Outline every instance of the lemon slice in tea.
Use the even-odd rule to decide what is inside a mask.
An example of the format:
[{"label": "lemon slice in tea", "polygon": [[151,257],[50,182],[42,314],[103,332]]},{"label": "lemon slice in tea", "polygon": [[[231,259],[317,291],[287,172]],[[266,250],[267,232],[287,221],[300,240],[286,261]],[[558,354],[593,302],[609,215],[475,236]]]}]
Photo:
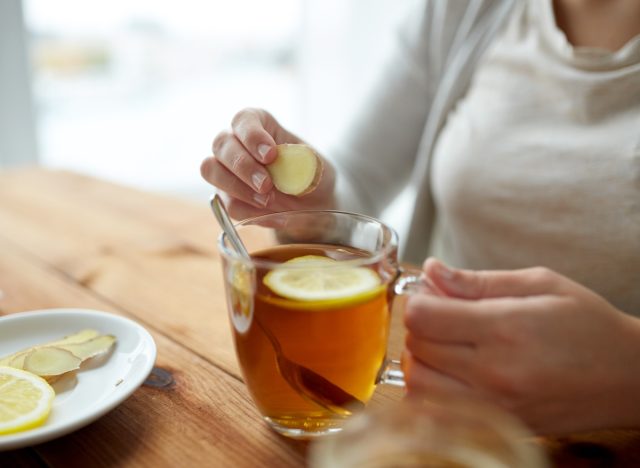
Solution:
[{"label": "lemon slice in tea", "polygon": [[362,300],[381,292],[381,280],[377,273],[368,268],[354,266],[346,262],[342,262],[326,257],[312,255],[300,256],[286,262],[282,265],[296,265],[296,268],[276,268],[265,275],[263,282],[270,290],[282,297],[296,301],[330,303],[337,304]]},{"label": "lemon slice in tea", "polygon": [[50,412],[55,393],[52,387],[42,378],[26,371],[8,367],[0,367],[0,435],[13,433],[36,427],[44,423]]}]

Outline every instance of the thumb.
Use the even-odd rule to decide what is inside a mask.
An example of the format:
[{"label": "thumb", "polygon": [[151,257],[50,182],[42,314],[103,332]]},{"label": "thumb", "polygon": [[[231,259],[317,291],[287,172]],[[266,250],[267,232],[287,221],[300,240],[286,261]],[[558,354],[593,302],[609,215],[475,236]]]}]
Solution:
[{"label": "thumb", "polygon": [[428,278],[449,295],[461,298],[472,299],[507,297],[519,297],[548,294],[557,294],[564,289],[564,277],[544,267],[538,267],[514,270],[476,271],[448,267],[438,260],[433,258],[428,258],[423,265],[424,271]]}]

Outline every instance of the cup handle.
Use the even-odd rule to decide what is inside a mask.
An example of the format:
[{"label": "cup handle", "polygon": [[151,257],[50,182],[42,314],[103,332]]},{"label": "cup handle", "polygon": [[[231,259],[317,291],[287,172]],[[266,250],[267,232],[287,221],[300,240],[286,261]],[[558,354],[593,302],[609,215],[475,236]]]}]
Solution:
[{"label": "cup handle", "polygon": [[379,377],[378,382],[383,384],[405,388],[404,374],[401,368],[401,362],[398,360],[388,360],[382,370]]},{"label": "cup handle", "polygon": [[[428,280],[420,269],[412,268],[405,269],[401,268],[398,276],[394,283],[393,288],[395,296],[405,296],[417,293],[421,293],[437,295],[444,295],[441,291]],[[400,387],[405,387],[404,375],[401,369],[401,362],[398,360],[387,360],[380,374],[378,381],[384,384]]]},{"label": "cup handle", "polygon": [[395,295],[397,296],[410,295],[416,293],[421,293],[437,295],[441,296],[444,295],[436,286],[431,283],[420,269],[412,268],[405,269],[400,267],[398,278],[395,281],[393,289]]}]

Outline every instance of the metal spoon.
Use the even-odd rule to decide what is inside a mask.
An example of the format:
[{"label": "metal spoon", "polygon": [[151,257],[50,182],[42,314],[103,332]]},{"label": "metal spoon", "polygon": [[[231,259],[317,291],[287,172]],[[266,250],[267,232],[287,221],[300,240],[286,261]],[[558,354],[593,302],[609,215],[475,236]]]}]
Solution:
[{"label": "metal spoon", "polygon": [[[262,324],[254,314],[253,319],[270,342],[276,355],[276,361],[280,374],[288,384],[302,396],[309,400],[330,411],[341,416],[348,416],[353,412],[364,408],[364,403],[317,373],[306,367],[292,361],[284,356],[281,345],[271,331]],[[220,197],[216,194],[210,198],[210,204],[216,219],[228,238],[236,252],[243,258],[250,261],[251,257],[233,225]]]}]

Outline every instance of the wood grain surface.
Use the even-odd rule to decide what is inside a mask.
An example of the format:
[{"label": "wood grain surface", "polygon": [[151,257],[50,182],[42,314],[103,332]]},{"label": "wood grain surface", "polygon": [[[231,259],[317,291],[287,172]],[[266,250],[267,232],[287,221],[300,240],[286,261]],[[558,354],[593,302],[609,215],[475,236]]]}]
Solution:
[{"label": "wood grain surface", "polygon": [[[30,448],[0,453],[0,467],[78,467],[305,466],[306,444],[276,436],[262,421],[243,384],[234,353],[224,297],[220,261],[215,245],[219,230],[205,200],[195,203],[135,190],[74,173],[33,168],[0,172],[0,311],[2,315],[45,308],[74,307],[97,309],[132,318],[149,330],[158,345],[156,385],[143,385],[124,403],[94,423],[67,436]],[[538,440],[559,467],[640,466],[640,431],[604,431],[599,433]],[[395,310],[389,356],[399,357],[404,337],[399,310]],[[397,389],[387,388],[378,391],[372,405],[381,406],[402,397]]]}]

